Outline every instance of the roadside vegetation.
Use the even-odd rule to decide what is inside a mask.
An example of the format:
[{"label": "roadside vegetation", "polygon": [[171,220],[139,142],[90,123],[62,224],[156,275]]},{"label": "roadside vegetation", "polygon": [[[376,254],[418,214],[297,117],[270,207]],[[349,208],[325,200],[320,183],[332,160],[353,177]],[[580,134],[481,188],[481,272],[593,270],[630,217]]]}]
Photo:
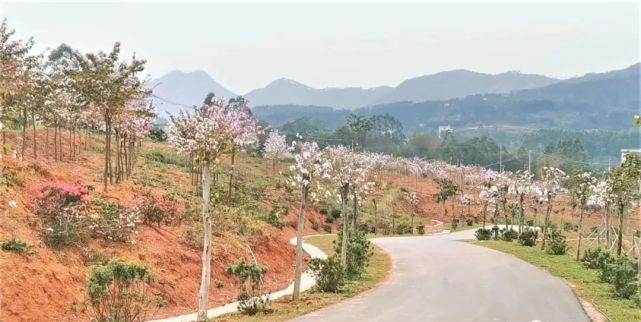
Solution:
[{"label": "roadside vegetation", "polygon": [[[617,322],[637,321],[641,320],[641,310],[636,302],[638,299],[631,298],[627,299],[616,295],[616,288],[613,284],[602,280],[602,270],[595,268],[589,268],[588,264],[593,256],[588,255],[588,261],[576,261],[573,253],[567,253],[563,255],[556,255],[543,251],[537,247],[523,247],[514,242],[506,242],[499,240],[484,240],[482,241],[468,241],[473,244],[498,250],[515,256],[520,259],[547,270],[552,274],[568,281],[576,294],[584,300],[593,304],[596,309],[604,313],[610,321]],[[624,270],[633,264],[628,262],[624,264],[614,264],[612,271]],[[626,284],[631,288],[635,283],[629,279]],[[619,273],[608,273],[608,279]],[[634,276],[635,272],[630,274]]]},{"label": "roadside vegetation", "polygon": [[[214,319],[214,321],[282,321],[294,318],[353,297],[363,292],[373,288],[386,279],[391,270],[391,261],[388,255],[383,252],[380,248],[372,245],[372,254],[367,265],[364,269],[363,273],[357,279],[346,279],[339,289],[335,292],[323,292],[317,287],[302,293],[299,301],[293,301],[288,298],[284,298],[272,301],[270,306],[271,312],[264,314],[259,314],[252,316],[245,315],[237,313],[227,315]],[[318,236],[305,237],[305,241],[317,247],[331,257],[335,255],[336,235],[324,235]]]}]

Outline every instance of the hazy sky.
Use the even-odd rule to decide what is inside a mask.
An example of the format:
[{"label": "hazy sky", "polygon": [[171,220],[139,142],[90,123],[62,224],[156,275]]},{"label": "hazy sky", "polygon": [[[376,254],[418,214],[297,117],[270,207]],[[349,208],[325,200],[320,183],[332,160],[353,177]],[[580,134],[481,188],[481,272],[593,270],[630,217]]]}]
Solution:
[{"label": "hazy sky", "polygon": [[0,12],[21,37],[34,36],[38,51],[54,47],[63,42],[83,51],[109,50],[115,41],[120,41],[127,56],[133,52],[148,60],[147,70],[153,78],[175,69],[189,71],[201,68],[230,90],[241,94],[281,77],[291,78],[315,87],[327,87],[396,85],[403,80],[420,75],[461,68],[491,73],[513,70],[565,78],[593,71],[603,71],[622,68],[639,61],[639,5],[634,3],[612,4],[570,3],[510,4],[506,3],[444,4],[433,3],[383,4],[353,3],[294,4],[204,3],[138,3],[80,4],[4,3]]}]

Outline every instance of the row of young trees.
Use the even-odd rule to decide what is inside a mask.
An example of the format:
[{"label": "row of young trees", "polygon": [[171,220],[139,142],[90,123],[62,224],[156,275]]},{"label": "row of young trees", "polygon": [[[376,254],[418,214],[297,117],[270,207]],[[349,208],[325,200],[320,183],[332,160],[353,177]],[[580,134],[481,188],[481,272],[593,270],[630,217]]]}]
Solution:
[{"label": "row of young trees", "polygon": [[34,44],[32,40],[23,41],[15,38],[15,31],[9,28],[5,19],[0,26],[0,123],[2,134],[2,154],[6,154],[9,149],[6,139],[7,128],[21,128],[21,146],[18,154],[20,158],[26,158],[27,130],[31,128],[33,159],[38,159],[38,129],[44,129],[45,135],[44,151],[45,157],[50,158],[50,131],[52,130],[53,156],[55,160],[63,160],[65,153],[63,139],[67,131],[68,159],[76,159],[83,145],[87,147],[92,132],[104,135],[104,162],[103,180],[105,192],[109,183],[125,180],[130,176],[135,160],[135,154],[141,139],[147,135],[155,115],[148,99],[149,92],[140,76],[144,69],[145,61],[134,57],[128,60],[120,60],[120,44],[116,42],[110,52],[82,53],[64,44],[48,52],[33,54],[31,50]]},{"label": "row of young trees", "polygon": [[[563,171],[555,168],[545,168],[542,172],[540,181],[533,180],[533,176],[526,171],[500,173],[480,167],[456,166],[441,162],[431,162],[414,159],[393,158],[387,155],[353,151],[353,149],[342,146],[330,146],[322,150],[314,141],[304,141],[300,137],[288,144],[285,136],[272,130],[267,136],[264,146],[263,156],[271,160],[274,171],[280,159],[291,156],[293,160],[287,175],[289,185],[300,192],[300,210],[297,226],[296,265],[293,299],[298,299],[300,295],[300,277],[302,273],[302,242],[306,210],[310,202],[324,198],[334,198],[341,205],[342,223],[342,238],[339,252],[341,264],[346,265],[348,253],[345,248],[351,235],[356,233],[358,206],[368,194],[372,186],[372,174],[383,168],[405,167],[406,171],[417,175],[434,177],[453,186],[468,184],[484,187],[479,197],[483,207],[484,220],[488,208],[492,205],[496,218],[501,210],[506,213],[510,196],[514,196],[512,208],[519,214],[519,232],[523,227],[526,197],[548,204],[545,222],[549,223],[554,197],[568,188],[581,204],[592,202],[583,192],[587,183],[590,191],[597,189],[594,182],[571,184]],[[230,103],[215,97],[210,102],[188,113],[183,113],[172,119],[172,126],[169,133],[169,141],[180,151],[202,165],[203,191],[203,211],[204,235],[203,270],[199,306],[199,319],[204,319],[206,315],[210,276],[211,248],[211,218],[209,214],[211,189],[211,172],[218,163],[221,154],[227,151],[234,151],[234,147],[253,144],[259,130],[250,113],[232,107]],[[613,180],[622,180],[630,184],[630,178],[639,178],[631,169],[638,166],[628,161],[623,167],[607,177]],[[418,203],[417,197],[408,193],[407,199],[414,204]],[[625,204],[628,208],[632,200],[628,196],[618,204]],[[620,194],[622,189],[611,189],[612,196]],[[439,196],[443,201],[452,196],[449,191],[447,196]],[[354,205],[351,214],[347,209],[350,202]],[[473,203],[471,195],[466,195],[469,204]],[[576,178],[583,178],[588,176],[580,173]],[[455,194],[457,189],[447,189]],[[633,186],[626,186],[630,192]],[[547,225],[543,226],[546,234]]]}]

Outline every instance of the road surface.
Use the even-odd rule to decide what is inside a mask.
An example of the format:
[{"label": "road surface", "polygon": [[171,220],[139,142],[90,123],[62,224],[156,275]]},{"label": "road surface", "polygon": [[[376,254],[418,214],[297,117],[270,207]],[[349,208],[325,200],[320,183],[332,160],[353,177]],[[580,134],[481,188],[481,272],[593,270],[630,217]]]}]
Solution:
[{"label": "road surface", "polygon": [[544,322],[585,322],[589,321],[578,300],[564,282],[544,271],[514,257],[494,250],[465,243],[456,240],[474,238],[472,230],[437,236],[377,238],[371,241],[383,249],[392,257],[393,267],[389,279],[374,289],[354,298],[305,315],[292,321],[386,321],[401,322],[412,321],[437,322],[496,321],[525,322],[539,321]]}]

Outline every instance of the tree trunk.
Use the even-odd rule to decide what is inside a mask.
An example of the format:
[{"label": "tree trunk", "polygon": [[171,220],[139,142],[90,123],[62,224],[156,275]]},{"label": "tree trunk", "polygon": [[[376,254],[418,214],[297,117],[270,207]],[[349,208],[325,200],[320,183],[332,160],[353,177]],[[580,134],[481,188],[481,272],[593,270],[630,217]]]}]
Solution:
[{"label": "tree trunk", "polygon": [[352,231],[354,235],[356,235],[357,229],[358,206],[358,200],[356,192],[354,190],[353,197],[353,210],[352,227]]},{"label": "tree trunk", "polygon": [[622,252],[623,233],[624,223],[624,208],[623,204],[618,206],[619,214],[619,230],[617,238],[617,255],[620,256]]},{"label": "tree trunk", "polygon": [[103,180],[104,192],[106,193],[108,190],[108,179],[111,173],[110,168],[111,167],[110,162],[111,139],[110,132],[111,129],[109,120],[106,121],[105,142],[105,162],[104,167]]},{"label": "tree trunk", "polygon": [[45,158],[48,159],[49,159],[49,127],[47,126],[44,128],[46,129],[45,140]]},{"label": "tree trunk", "polygon": [[609,205],[606,205],[604,211],[605,220],[606,238],[606,248],[609,249],[611,245],[610,227],[609,214]]},{"label": "tree trunk", "polygon": [[583,218],[584,208],[581,204],[580,209],[579,221],[578,230],[578,239],[576,255],[576,260],[578,261],[580,258],[580,252],[581,248],[582,236]]},{"label": "tree trunk", "polygon": [[207,316],[208,304],[211,276],[211,265],[212,243],[212,224],[209,210],[210,204],[211,174],[210,168],[211,164],[208,162],[203,165],[202,170],[203,183],[202,194],[203,203],[202,206],[203,223],[204,227],[203,232],[203,245],[202,264],[201,281],[198,300],[199,306],[198,308],[197,321],[207,321]]},{"label": "tree trunk", "polygon": [[27,114],[27,109],[25,106],[22,111],[22,116],[23,120],[22,125],[22,141],[21,152],[20,156],[24,158],[26,147],[26,129],[28,125]]},{"label": "tree trunk", "polygon": [[348,193],[344,190],[346,189],[344,186],[342,193],[341,208],[341,212],[343,219],[342,230],[341,253],[341,264],[346,268],[347,253],[348,233],[348,215],[346,209],[347,197]]},{"label": "tree trunk", "polygon": [[308,191],[309,187],[303,187],[302,197],[302,201],[299,218],[298,217],[297,234],[296,254],[295,261],[295,277],[292,298],[293,302],[294,301],[298,300],[300,296],[300,291],[301,285],[303,246],[302,248],[303,240],[304,226],[305,214],[305,210],[307,201]]},{"label": "tree trunk", "polygon": [[37,138],[35,118],[35,111],[32,110],[32,120],[33,138],[33,152],[34,160],[37,159]]},{"label": "tree trunk", "polygon": [[231,157],[229,180],[228,195],[229,200],[230,204],[232,200],[233,180],[234,175],[235,157],[235,146],[236,145],[232,146]]},{"label": "tree trunk", "polygon": [[375,235],[378,235],[379,219],[378,213],[377,210],[377,204],[376,199],[373,199],[374,210],[375,222],[374,231]]},{"label": "tree trunk", "polygon": [[519,225],[518,230],[519,236],[522,232],[524,215],[524,209],[523,205],[524,201],[524,193],[520,193],[519,196]]},{"label": "tree trunk", "polygon": [[415,211],[413,211],[411,215],[411,234],[414,234],[415,232],[414,220],[415,216]]},{"label": "tree trunk", "polygon": [[549,219],[552,208],[552,201],[548,199],[548,205],[547,207],[543,225],[543,234],[541,250],[545,250],[547,232],[549,224]]},{"label": "tree trunk", "polygon": [[54,160],[59,160],[58,156],[57,141],[58,137],[58,133],[57,128],[58,128],[57,124],[54,124],[54,136],[53,140],[54,146]]}]

